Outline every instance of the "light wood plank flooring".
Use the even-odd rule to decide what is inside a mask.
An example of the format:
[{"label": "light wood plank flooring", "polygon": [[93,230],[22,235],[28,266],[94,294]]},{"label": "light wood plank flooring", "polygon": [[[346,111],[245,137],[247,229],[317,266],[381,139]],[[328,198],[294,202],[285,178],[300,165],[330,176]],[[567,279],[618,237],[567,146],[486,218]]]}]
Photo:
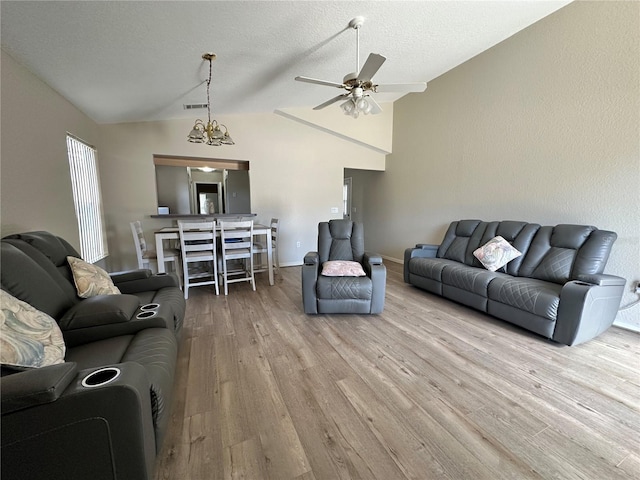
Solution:
[{"label": "light wood plank flooring", "polygon": [[498,320],[402,283],[401,265],[389,263],[385,312],[376,316],[348,315],[306,316],[301,309],[301,267],[281,268],[275,286],[269,287],[265,274],[257,275],[257,292],[242,283],[230,286],[229,296],[215,296],[207,286],[191,289],[181,344],[171,424],[157,463],[156,478],[178,480],[241,479],[312,480],[355,479],[640,479],[640,335],[614,327],[594,341],[575,347],[559,346]]}]

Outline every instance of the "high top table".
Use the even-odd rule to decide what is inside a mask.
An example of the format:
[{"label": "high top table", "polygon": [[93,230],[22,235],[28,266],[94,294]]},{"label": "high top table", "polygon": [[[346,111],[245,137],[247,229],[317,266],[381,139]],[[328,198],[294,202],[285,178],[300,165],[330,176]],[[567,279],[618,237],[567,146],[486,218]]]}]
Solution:
[{"label": "high top table", "polygon": [[[163,244],[165,240],[179,240],[179,231],[178,227],[166,227],[154,232],[155,236],[158,269],[158,273],[165,273],[165,265]],[[273,255],[271,237],[271,227],[259,224],[254,224],[253,229],[254,237],[266,235],[267,257],[269,284],[274,286],[273,259]],[[217,226],[217,230],[219,231],[219,227]]]}]

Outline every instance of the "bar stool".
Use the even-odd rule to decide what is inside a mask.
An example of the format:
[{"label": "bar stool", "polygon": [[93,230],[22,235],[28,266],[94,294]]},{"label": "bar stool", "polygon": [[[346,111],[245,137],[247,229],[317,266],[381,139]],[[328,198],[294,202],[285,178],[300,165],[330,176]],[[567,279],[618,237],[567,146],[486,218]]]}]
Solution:
[{"label": "bar stool", "polygon": [[188,292],[190,287],[209,285],[215,285],[216,295],[219,295],[217,261],[216,234],[216,222],[190,222],[178,221],[184,279],[184,298],[188,300]]},{"label": "bar stool", "polygon": [[[148,248],[141,222],[138,220],[130,223],[131,231],[132,231],[138,264],[139,269],[148,268],[155,272],[158,272],[157,255],[155,250]],[[179,267],[180,250],[176,249],[163,249],[165,262],[174,262],[176,273],[177,271],[180,278]]]},{"label": "bar stool", "polygon": [[[266,241],[271,241],[272,247],[272,253],[274,273],[279,273],[279,262],[277,244],[278,246],[278,239],[279,219],[275,218],[272,218],[270,223],[271,231],[271,235],[267,237]],[[260,263],[255,266],[254,273],[268,271],[268,264],[263,260],[268,252],[266,242],[259,241],[253,243],[254,255],[260,255]]]},{"label": "bar stool", "polygon": [[[253,221],[219,221],[220,229],[221,273],[223,280],[225,295],[228,295],[228,285],[231,283],[250,281],[254,292],[256,289],[254,275],[253,248]],[[229,269],[229,262],[234,261],[233,269]],[[236,261],[241,259],[241,263]]]}]

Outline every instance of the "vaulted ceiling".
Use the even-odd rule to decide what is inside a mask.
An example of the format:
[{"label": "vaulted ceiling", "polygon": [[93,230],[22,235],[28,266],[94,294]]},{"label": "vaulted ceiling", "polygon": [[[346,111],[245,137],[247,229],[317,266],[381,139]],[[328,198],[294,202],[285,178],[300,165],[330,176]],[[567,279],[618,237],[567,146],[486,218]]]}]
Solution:
[{"label": "vaulted ceiling", "polygon": [[[159,120],[194,116],[194,111],[184,111],[183,104],[206,103],[208,64],[200,58],[204,52],[216,52],[211,89],[212,108],[215,114],[258,113],[290,108],[313,107],[340,93],[336,88],[295,82],[294,77],[298,75],[340,82],[345,74],[356,70],[356,32],[347,25],[357,15],[366,19],[360,31],[360,66],[371,51],[388,58],[374,78],[379,83],[428,82],[562,7],[569,1],[225,1],[4,1],[0,2],[2,48],[98,123]],[[399,95],[378,93],[375,98],[380,102],[394,101]]]}]

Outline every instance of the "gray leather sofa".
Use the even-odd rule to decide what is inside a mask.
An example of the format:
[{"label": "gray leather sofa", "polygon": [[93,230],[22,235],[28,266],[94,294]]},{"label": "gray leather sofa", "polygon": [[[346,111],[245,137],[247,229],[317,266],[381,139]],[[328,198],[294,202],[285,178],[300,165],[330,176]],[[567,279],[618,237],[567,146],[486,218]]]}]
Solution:
[{"label": "gray leather sofa", "polygon": [[185,302],[176,277],[169,275],[152,275],[149,270],[139,270],[110,275],[122,294],[78,298],[66,256],[80,256],[65,240],[46,232],[31,232],[2,238],[1,246],[1,289],[54,318],[62,330],[66,346],[65,363],[21,371],[3,367],[0,387],[2,422],[1,436],[2,442],[1,469],[3,478],[38,479],[152,479],[155,460],[168,424],[179,336],[185,311]]},{"label": "gray leather sofa", "polygon": [[[542,226],[518,221],[486,222],[479,220],[460,220],[451,223],[440,245],[419,244],[405,251],[404,266],[404,278],[405,282],[512,323],[559,343],[573,345],[592,339],[609,328],[615,319],[623,293],[625,278],[603,274],[612,246],[617,237],[616,233],[581,225]],[[495,236],[501,236],[523,254],[495,273],[486,269],[472,253]]]},{"label": "gray leather sofa", "polygon": [[[335,313],[378,314],[384,310],[386,283],[386,269],[379,254],[364,251],[364,231],[361,223],[338,219],[327,222],[320,222],[318,228],[318,251],[307,252],[302,269],[302,287],[304,311],[308,314]],[[322,275],[323,263],[332,260],[354,261],[361,264],[366,276],[343,276],[333,277]]]}]

